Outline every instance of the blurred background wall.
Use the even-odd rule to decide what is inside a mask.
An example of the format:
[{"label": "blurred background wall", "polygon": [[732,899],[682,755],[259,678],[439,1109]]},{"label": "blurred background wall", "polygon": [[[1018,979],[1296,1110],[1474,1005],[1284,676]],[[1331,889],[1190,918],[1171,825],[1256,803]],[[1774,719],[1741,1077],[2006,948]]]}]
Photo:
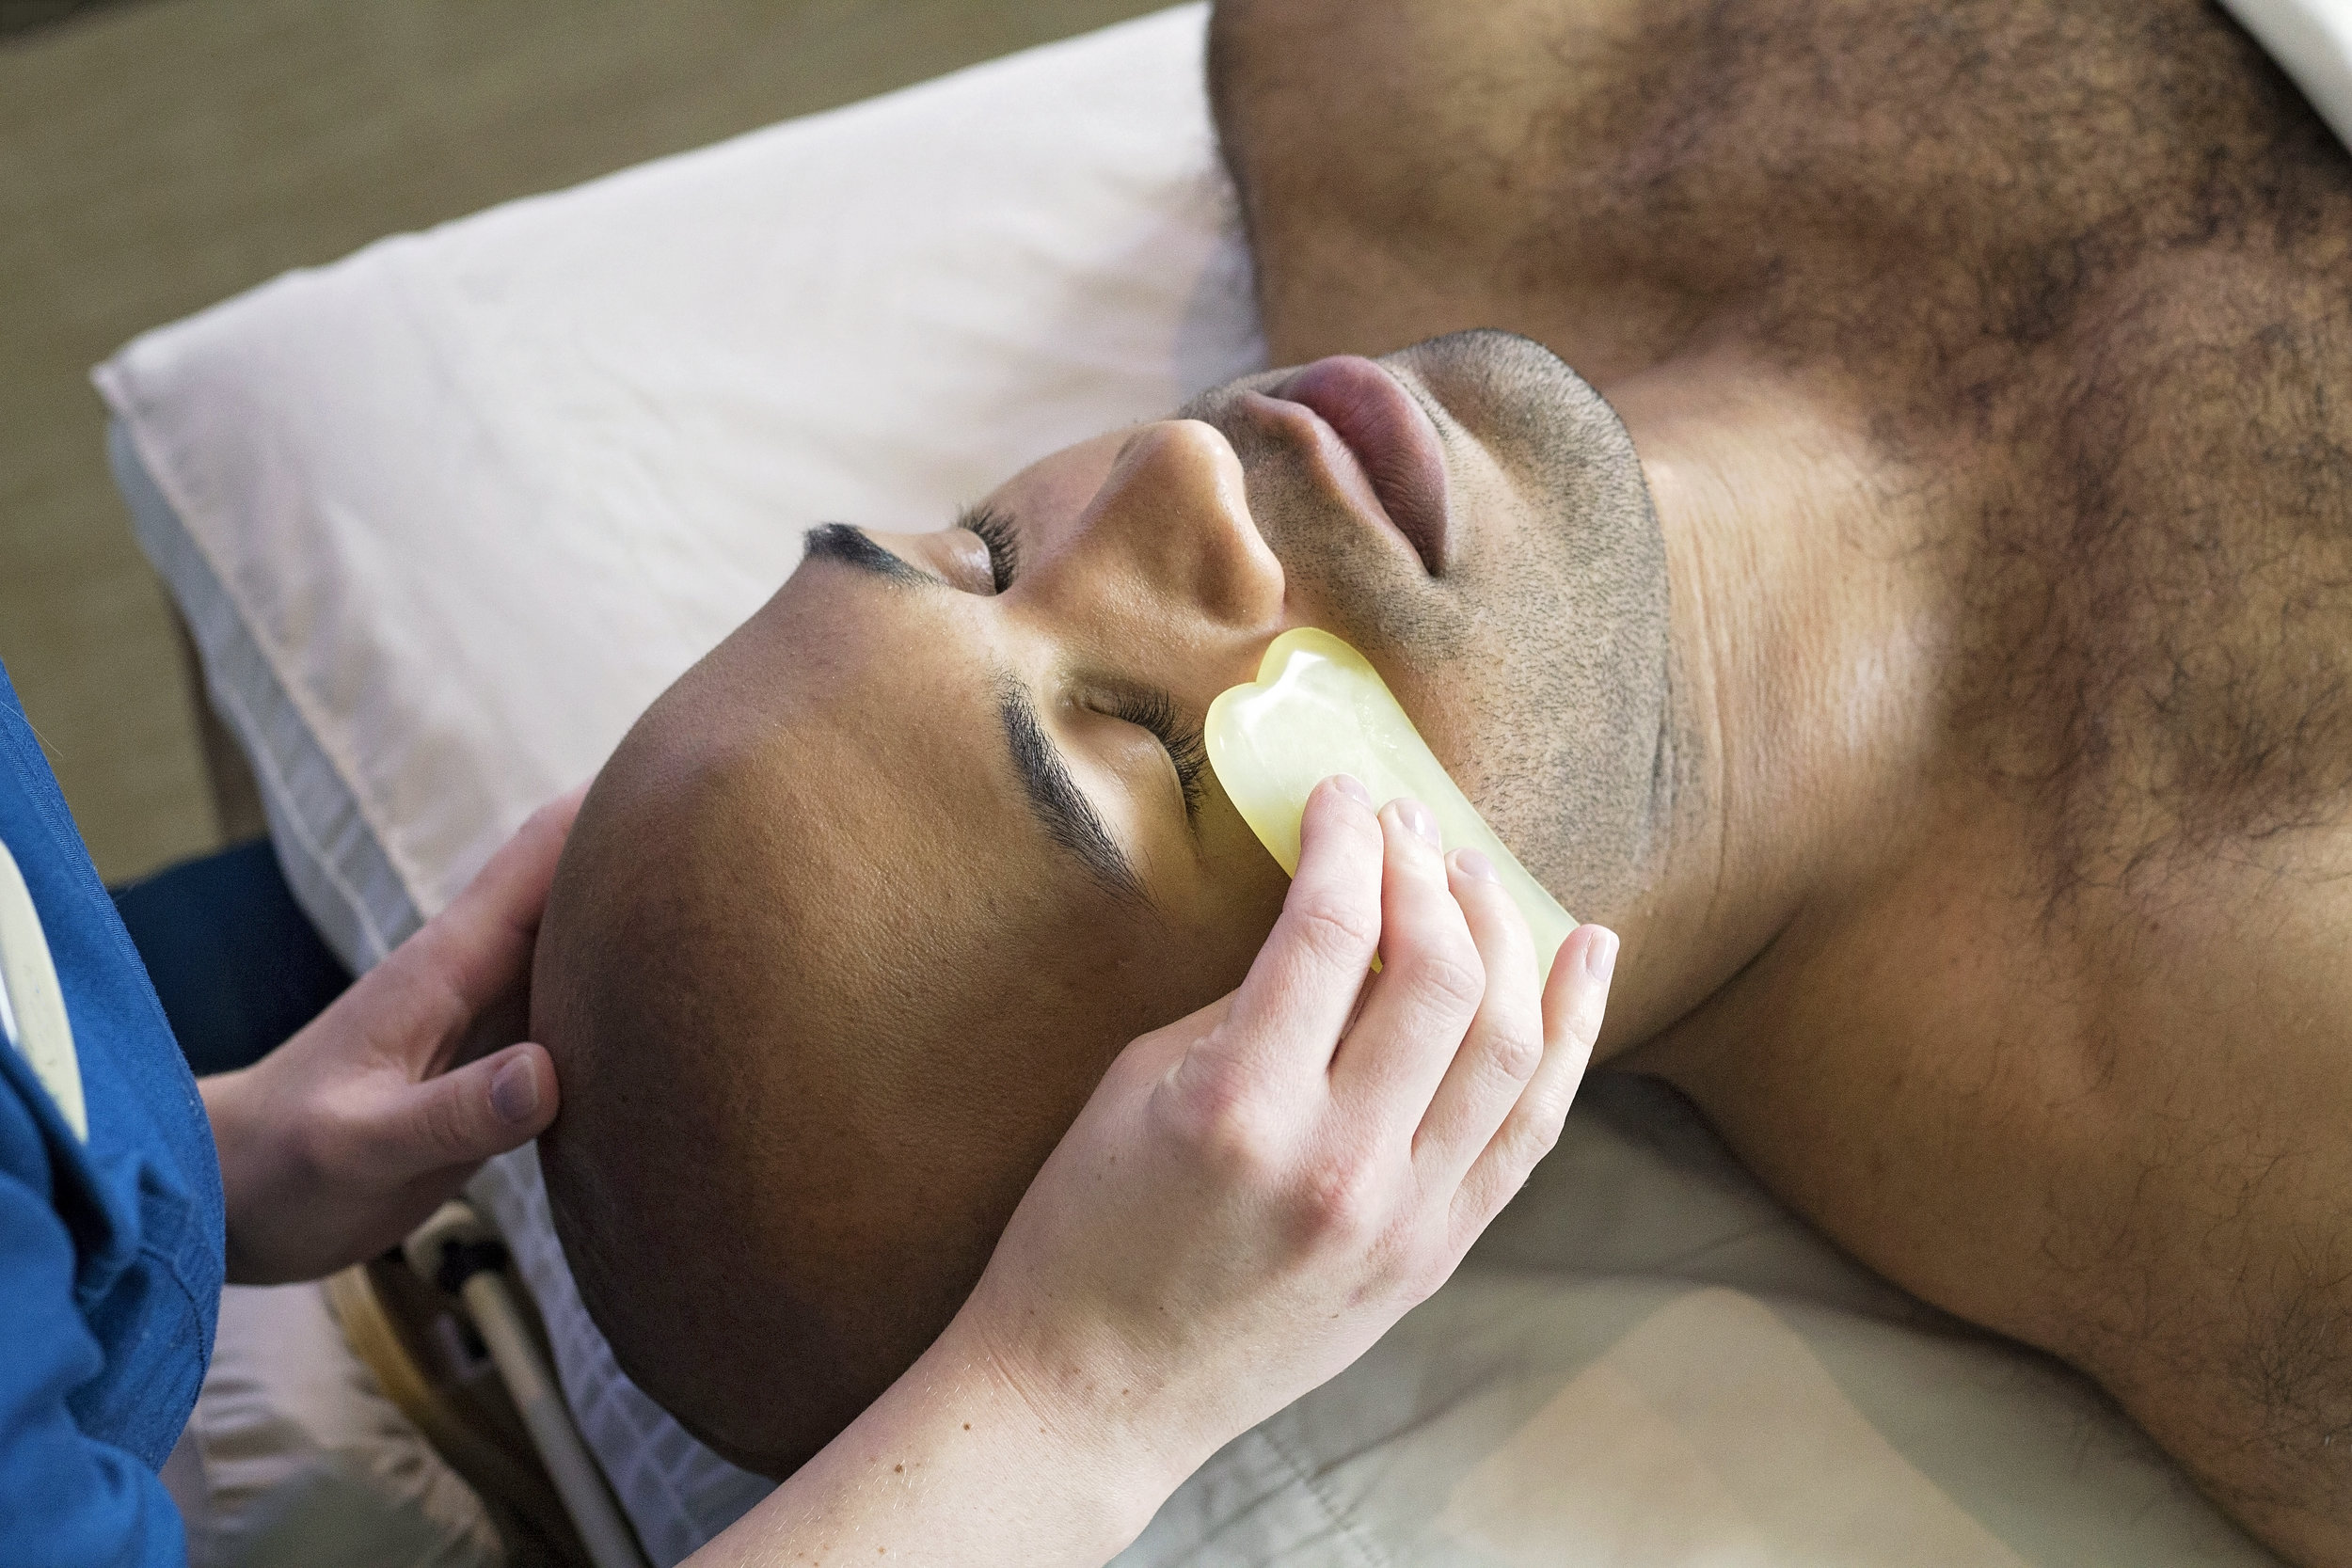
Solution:
[{"label": "blurred background wall", "polygon": [[1166,0],[0,0],[0,653],[103,877],[115,882],[217,847],[250,822],[236,802],[213,800],[191,692],[166,599],[133,542],[104,465],[103,409],[86,372],[127,339],[296,266],[328,261],[383,234],[423,226],[1158,8]]}]

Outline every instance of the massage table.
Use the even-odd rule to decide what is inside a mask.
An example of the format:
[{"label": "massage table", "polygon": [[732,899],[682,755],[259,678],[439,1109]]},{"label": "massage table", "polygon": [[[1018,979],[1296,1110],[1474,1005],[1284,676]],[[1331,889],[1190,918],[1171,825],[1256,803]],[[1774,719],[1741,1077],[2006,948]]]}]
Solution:
[{"label": "massage table", "polygon": [[[362,971],[447,901],[537,803],[591,775],[645,704],[774,590],[818,520],[933,528],[1025,462],[1263,364],[1244,246],[1200,80],[1204,8],[1193,5],[362,250],[138,339],[96,373],[114,418],[111,454],[139,537],[195,637],[211,703],[249,761],[286,879],[345,964]],[[1223,1449],[1167,1504],[1121,1565],[1914,1565],[2159,1568],[2270,1563],[2090,1383],[2047,1357],[1953,1321],[1860,1268],[1764,1193],[1677,1097],[1654,1082],[1603,1071],[1586,1086],[1559,1147],[1449,1284],[1345,1373]],[[571,1285],[530,1148],[490,1163],[469,1195],[502,1233],[550,1346],[567,1407],[650,1562],[675,1562],[768,1489],[705,1449],[622,1374]],[[2352,97],[2341,8],[2241,0],[2243,13],[2342,130]]]}]

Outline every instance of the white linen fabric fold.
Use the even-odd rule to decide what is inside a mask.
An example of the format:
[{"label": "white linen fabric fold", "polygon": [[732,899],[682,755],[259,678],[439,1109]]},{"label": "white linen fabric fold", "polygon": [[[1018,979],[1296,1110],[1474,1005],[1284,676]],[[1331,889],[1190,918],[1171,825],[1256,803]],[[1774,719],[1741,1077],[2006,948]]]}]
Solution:
[{"label": "white linen fabric fold", "polygon": [[[344,958],[364,968],[445,901],[536,803],[592,773],[646,702],[773,591],[818,520],[932,527],[1026,460],[1099,431],[1156,415],[1263,360],[1246,251],[1214,146],[1200,74],[1204,8],[1192,6],[361,251],[137,340],[97,375],[118,420],[114,456],[142,540],[196,632],[213,698],[253,758],[289,880]],[[2268,1562],[2085,1382],[2039,1355],[1957,1325],[1858,1269],[1770,1200],[1664,1090],[1604,1073],[1589,1088],[1559,1148],[1454,1281],[1347,1373],[1224,1450],[1163,1510],[1127,1563],[1305,1564],[2244,1564]],[[505,1229],[549,1327],[567,1399],[655,1561],[675,1561],[763,1494],[628,1383],[573,1291],[529,1151],[494,1164],[474,1188]],[[2341,8],[2234,0],[2264,38],[2344,39]],[[2301,81],[2344,80],[2341,52],[2288,59]]]},{"label": "white linen fabric fold", "polygon": [[2340,140],[2352,147],[2352,0],[2221,0],[2222,5],[2290,76]]}]

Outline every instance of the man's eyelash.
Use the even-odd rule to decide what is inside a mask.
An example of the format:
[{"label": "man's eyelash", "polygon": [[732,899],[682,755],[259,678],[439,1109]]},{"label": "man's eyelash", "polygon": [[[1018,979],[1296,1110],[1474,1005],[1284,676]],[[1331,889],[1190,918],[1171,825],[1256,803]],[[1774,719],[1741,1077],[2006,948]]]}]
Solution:
[{"label": "man's eyelash", "polygon": [[993,588],[998,594],[1004,593],[1015,577],[1018,563],[1018,546],[1010,516],[984,503],[965,508],[959,516],[958,527],[973,533],[981,540],[988,553]]},{"label": "man's eyelash", "polygon": [[1119,698],[1114,716],[1149,731],[1161,742],[1177,772],[1187,816],[1197,816],[1202,794],[1202,780],[1209,767],[1202,736],[1182,724],[1171,699],[1164,692],[1125,693]]}]

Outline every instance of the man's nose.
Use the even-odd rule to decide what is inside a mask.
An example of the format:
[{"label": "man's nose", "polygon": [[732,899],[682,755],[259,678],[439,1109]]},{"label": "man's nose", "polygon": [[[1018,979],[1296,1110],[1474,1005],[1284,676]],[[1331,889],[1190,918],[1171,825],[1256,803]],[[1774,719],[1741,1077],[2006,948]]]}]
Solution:
[{"label": "man's nose", "polygon": [[1165,620],[1171,616],[1204,619],[1220,628],[1250,633],[1278,627],[1286,593],[1283,569],[1263,540],[1248,508],[1243,469],[1229,442],[1213,426],[1190,420],[1159,422],[1140,429],[1122,445],[1110,472],[1081,516],[1080,551],[1141,595],[1134,607],[1161,618],[1160,634],[1176,629]]}]

